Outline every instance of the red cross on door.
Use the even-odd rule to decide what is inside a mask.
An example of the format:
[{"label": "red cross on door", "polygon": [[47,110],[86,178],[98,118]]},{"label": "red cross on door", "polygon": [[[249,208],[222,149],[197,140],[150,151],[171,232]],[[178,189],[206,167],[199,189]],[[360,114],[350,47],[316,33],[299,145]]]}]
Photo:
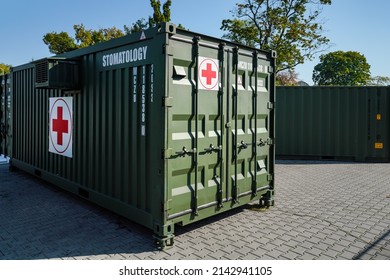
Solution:
[{"label": "red cross on door", "polygon": [[212,68],[212,64],[210,63],[206,63],[206,70],[202,70],[202,72],[201,76],[206,78],[206,83],[207,85],[211,85],[212,83],[212,79],[216,78],[216,71],[213,71]]},{"label": "red cross on door", "polygon": [[198,70],[198,88],[204,90],[219,90],[219,61],[215,59],[207,58],[203,57],[199,57]]}]

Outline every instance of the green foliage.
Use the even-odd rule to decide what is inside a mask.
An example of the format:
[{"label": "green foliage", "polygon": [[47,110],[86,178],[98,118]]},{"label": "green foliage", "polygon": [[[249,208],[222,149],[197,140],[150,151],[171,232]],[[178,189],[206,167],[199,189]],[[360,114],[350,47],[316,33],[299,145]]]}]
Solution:
[{"label": "green foliage", "polygon": [[0,63],[0,75],[8,74],[10,71],[11,65],[3,64],[5,63]]},{"label": "green foliage", "polygon": [[[167,22],[171,20],[171,13],[170,8],[172,1],[170,0],[166,1],[162,7],[162,12],[161,9],[161,4],[159,0],[150,0],[151,7],[154,9],[153,17],[149,17],[148,21],[142,18],[138,20],[129,27],[125,25],[123,31],[115,27],[99,29],[98,30],[86,29],[83,24],[75,25],[73,27],[75,34],[74,38],[70,36],[67,32],[53,32],[45,34],[43,38],[44,43],[48,45],[50,53],[58,54],[89,46],[123,36],[129,34],[141,31],[148,28],[156,26],[157,23],[162,22]],[[179,27],[183,27],[180,24]]]},{"label": "green foliage", "polygon": [[153,12],[154,10],[153,16],[150,21],[153,25],[153,26],[161,22],[168,22],[171,20],[171,16],[170,7],[172,3],[172,1],[170,0],[166,1],[163,6],[162,13],[161,10],[161,4],[159,0],[150,0],[151,7],[153,8]]},{"label": "green foliage", "polygon": [[48,33],[44,35],[43,40],[46,45],[48,45],[50,52],[55,54],[59,54],[81,48],[93,45],[97,43],[106,41],[123,36],[124,36],[124,32],[114,27],[96,30],[86,29],[82,23],[78,25],[74,25],[73,28],[75,32],[75,38],[73,38],[66,32],[57,33],[55,32]]},{"label": "green foliage", "polygon": [[130,26],[124,25],[124,30],[126,34],[130,34],[134,33],[139,32],[148,28],[151,26],[151,22],[150,21],[146,22],[147,21],[143,18],[138,20]]},{"label": "green foliage", "polygon": [[375,77],[371,77],[368,85],[375,86],[390,86],[390,77],[382,76],[373,76]]},{"label": "green foliage", "polygon": [[59,54],[69,51],[77,49],[78,47],[74,41],[74,39],[66,32],[61,32],[59,33],[53,32],[44,35],[43,40],[46,45],[48,45],[50,53]]},{"label": "green foliage", "polygon": [[368,85],[370,81],[370,66],[367,62],[365,56],[358,52],[352,51],[342,52],[344,51],[336,51],[320,56],[320,63],[314,67],[313,76],[313,80],[316,85],[327,85],[350,86]]},{"label": "green foliage", "polygon": [[[138,20],[130,26],[131,27],[125,25],[124,28],[126,34],[130,34],[132,33],[141,31],[146,29],[154,27],[158,24],[156,23],[165,22],[169,22],[171,19],[171,14],[170,7],[172,3],[172,1],[170,0],[166,1],[163,6],[162,11],[161,10],[161,4],[159,0],[150,0],[150,4],[153,10],[153,16],[148,18],[148,22],[143,18]],[[181,26],[180,24],[179,27]]]},{"label": "green foliage", "polygon": [[278,55],[277,64],[277,72],[285,70],[292,69],[296,66],[303,63],[306,59],[311,59],[328,44],[329,39],[322,35],[322,25],[318,19],[323,5],[331,4],[331,0],[243,0],[243,3],[236,4],[236,9],[232,11],[233,19],[227,19],[223,20],[221,29],[227,32],[223,37],[238,43],[267,50],[271,49],[277,51]]},{"label": "green foliage", "polygon": [[115,27],[108,28],[96,30],[89,30],[85,29],[84,24],[79,24],[81,25],[74,25],[75,35],[76,40],[78,44],[78,48],[81,48],[89,46],[116,38],[121,37],[125,35],[123,31],[118,29]]}]

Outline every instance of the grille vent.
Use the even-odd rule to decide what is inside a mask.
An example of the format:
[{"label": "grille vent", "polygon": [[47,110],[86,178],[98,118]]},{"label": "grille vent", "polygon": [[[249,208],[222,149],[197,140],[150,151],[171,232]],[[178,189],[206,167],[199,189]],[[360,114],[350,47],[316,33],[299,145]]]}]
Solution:
[{"label": "grille vent", "polygon": [[69,60],[60,58],[46,58],[34,62],[35,66],[35,88],[60,89],[78,89],[80,80],[79,73],[79,65],[78,61]]},{"label": "grille vent", "polygon": [[36,64],[35,73],[35,83],[40,84],[44,83],[48,83],[48,78],[49,64],[47,60],[43,61],[42,61]]}]

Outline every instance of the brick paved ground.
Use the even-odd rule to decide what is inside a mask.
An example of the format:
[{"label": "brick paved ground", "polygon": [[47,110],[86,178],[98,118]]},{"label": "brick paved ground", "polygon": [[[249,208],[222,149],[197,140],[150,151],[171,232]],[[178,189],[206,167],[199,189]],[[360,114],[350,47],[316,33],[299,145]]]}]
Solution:
[{"label": "brick paved ground", "polygon": [[288,161],[279,161],[276,166],[276,206],[269,209],[258,209],[254,204],[176,230],[175,247],[165,251],[158,251],[154,248],[151,236],[151,231],[52,186],[21,171],[10,174],[7,164],[0,165],[0,259],[263,259],[390,259],[390,164],[370,164]]}]

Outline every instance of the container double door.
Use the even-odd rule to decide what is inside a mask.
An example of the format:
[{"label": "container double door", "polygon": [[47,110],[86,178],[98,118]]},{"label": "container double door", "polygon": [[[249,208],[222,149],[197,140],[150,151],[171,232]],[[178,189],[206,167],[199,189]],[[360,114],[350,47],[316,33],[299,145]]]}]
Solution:
[{"label": "container double door", "polygon": [[367,131],[365,135],[362,135],[362,139],[361,141],[362,145],[366,146],[366,149],[362,149],[363,152],[357,153],[356,160],[362,161],[366,161],[389,162],[390,158],[389,152],[390,136],[389,137],[390,125],[389,120],[390,98],[390,91],[389,87],[369,87],[365,88],[357,89],[357,94],[363,95],[365,98],[365,103],[361,102],[362,106],[366,106],[366,112],[363,117],[367,118]]},{"label": "container double door", "polygon": [[172,58],[172,79],[169,85],[169,104],[166,123],[168,127],[166,165],[168,192],[168,219],[172,219],[188,213],[198,215],[200,210],[208,208],[215,212],[224,207],[233,207],[238,205],[242,196],[256,197],[258,189],[268,185],[270,172],[269,167],[271,158],[269,145],[273,145],[272,133],[269,129],[269,117],[273,107],[270,98],[271,87],[269,65],[261,64],[256,54],[242,53],[237,49],[203,50],[200,46],[195,57],[188,54],[191,58],[179,57]]}]

